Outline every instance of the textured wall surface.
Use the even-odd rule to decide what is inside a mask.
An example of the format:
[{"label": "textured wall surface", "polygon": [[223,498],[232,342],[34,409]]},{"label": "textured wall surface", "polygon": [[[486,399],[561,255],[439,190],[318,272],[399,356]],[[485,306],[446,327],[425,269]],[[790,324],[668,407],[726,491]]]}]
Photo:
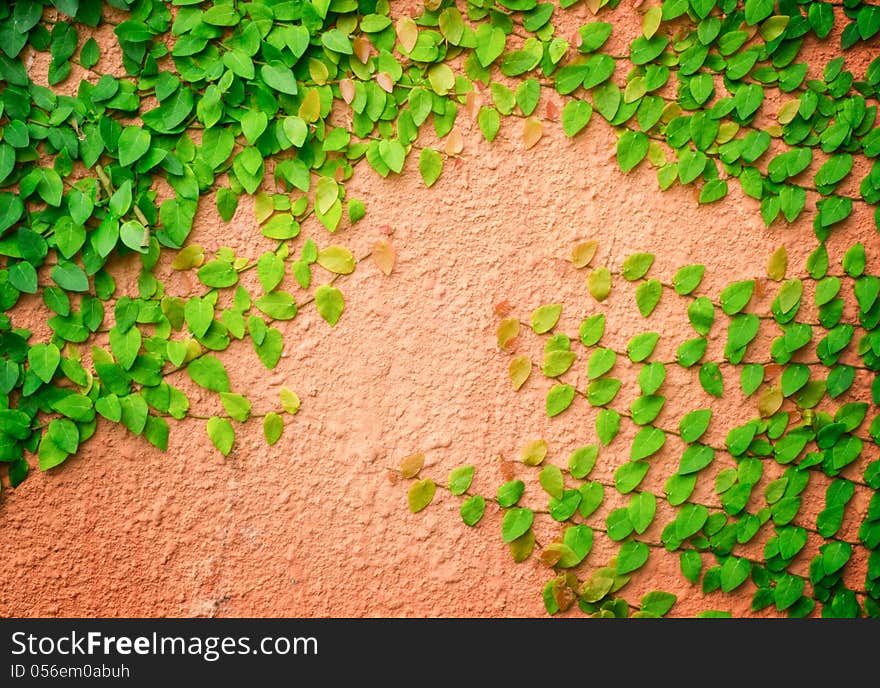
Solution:
[{"label": "textured wall surface", "polygon": [[[386,180],[360,165],[347,193],[366,202],[367,218],[333,238],[363,256],[375,240],[390,235],[399,260],[387,278],[369,260],[337,284],[346,296],[345,314],[332,329],[308,306],[292,321],[279,324],[285,336],[285,354],[277,368],[266,372],[246,342],[222,353],[234,390],[249,395],[257,412],[276,408],[281,384],[298,391],[303,403],[276,446],[266,447],[259,421],[237,426],[239,442],[226,460],[211,447],[200,418],[175,423],[166,454],[104,420],[80,454],[49,474],[38,472],[0,498],[0,614],[7,616],[542,616],[541,587],[552,574],[536,559],[516,566],[500,538],[500,512],[491,505],[479,527],[468,529],[460,522],[457,499],[439,492],[433,505],[415,516],[407,511],[407,483],[397,482],[392,471],[408,453],[425,452],[425,473],[443,481],[451,468],[468,462],[477,466],[474,490],[490,495],[510,474],[527,474],[515,461],[523,443],[543,436],[551,446],[548,460],[563,466],[572,448],[595,441],[594,410],[581,398],[559,418],[545,418],[543,398],[550,383],[537,370],[518,394],[507,379],[508,356],[496,348],[497,306],[527,320],[532,309],[544,303],[565,303],[560,328],[573,335],[583,317],[599,310],[587,292],[585,278],[568,260],[572,245],[590,238],[600,241],[595,263],[618,268],[626,256],[639,250],[658,254],[651,274],[669,284],[677,267],[697,261],[708,266],[701,292],[715,296],[732,280],[763,277],[768,256],[781,244],[788,248],[790,269],[799,272],[815,244],[809,219],[765,230],[755,201],[742,195],[736,182],[724,202],[699,208],[694,188],[676,187],[662,194],[647,163],[623,176],[613,160],[615,133],[597,117],[577,139],[565,138],[558,123],[546,122],[544,138],[532,149],[524,151],[518,119],[505,122],[495,143],[486,143],[466,111],[458,119],[465,146],[433,188],[425,190],[412,155],[402,176]],[[685,302],[668,292],[647,321],[635,309],[634,286],[619,279],[603,309],[608,315],[605,344],[622,351],[631,335],[650,329],[662,334],[655,360],[673,361],[676,346],[690,336]],[[755,415],[754,400],[743,402],[734,377],[725,400],[711,400],[696,384],[696,371],[669,366],[668,401],[657,423],[676,428],[682,413],[711,403],[716,412],[710,439],[721,444],[728,428]],[[667,589],[680,596],[674,614],[687,615],[712,607],[749,615],[750,594],[706,598],[679,575],[677,559],[659,549],[630,585],[635,590]],[[265,249],[250,203],[244,198],[234,219],[227,225],[204,200],[191,241],[212,250],[225,245],[252,256]],[[828,243],[833,256],[860,239],[868,246],[869,266],[879,255],[869,210],[861,205]],[[664,479],[676,469],[681,447],[670,441],[653,463],[645,485],[661,495]],[[601,456],[594,475],[607,481],[628,454],[632,425]],[[194,412],[207,415],[220,409],[217,399],[179,375],[175,382],[190,393]],[[638,367],[623,359],[615,371],[625,380],[620,409],[634,397]],[[163,271],[169,291],[185,295],[200,290],[195,278]],[[858,492],[841,533],[853,539],[867,502]],[[823,507],[824,484],[817,480],[800,518],[805,522]],[[714,328],[708,356],[721,360],[725,330]],[[588,562],[599,566],[615,551],[598,540]],[[546,91],[538,113],[554,116],[562,100]],[[539,338],[522,335],[516,352],[541,352]],[[548,519],[537,527],[540,542],[551,540],[558,526]],[[670,514],[663,512],[646,536],[656,541]],[[767,280],[759,305],[768,309],[775,291]],[[619,10],[624,36],[638,21]],[[323,229],[305,227],[322,244],[330,243]],[[852,55],[865,63],[873,56],[868,48]],[[817,71],[832,55],[815,52]],[[713,500],[711,479],[697,489]],[[587,371],[582,360],[576,380],[584,385]],[[855,397],[869,398],[860,377]],[[571,29],[590,18],[584,9]],[[530,497],[537,506],[544,498],[533,489]],[[121,294],[137,289],[120,281]],[[609,495],[601,514],[616,505]]]}]

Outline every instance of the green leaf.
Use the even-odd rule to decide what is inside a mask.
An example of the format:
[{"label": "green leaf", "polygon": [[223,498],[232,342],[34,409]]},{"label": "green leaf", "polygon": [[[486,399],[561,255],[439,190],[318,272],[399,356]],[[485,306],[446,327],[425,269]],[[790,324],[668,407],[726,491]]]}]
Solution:
[{"label": "green leaf", "polygon": [[[500,129],[501,120],[498,112],[494,107],[482,106],[478,114],[478,125],[485,139],[490,142],[495,139]],[[426,180],[426,185],[431,186],[429,185]]]},{"label": "green leaf", "polygon": [[616,361],[617,355],[614,351],[609,349],[599,348],[592,353],[588,361],[587,372],[587,376],[590,381],[600,377],[611,370],[614,366]]},{"label": "green leaf", "polygon": [[598,458],[598,447],[595,445],[588,445],[579,448],[573,451],[569,458],[568,469],[573,478],[580,479],[584,479],[592,470]]},{"label": "green leaf", "polygon": [[475,470],[475,466],[469,465],[456,468],[451,471],[448,480],[448,489],[454,495],[460,495],[467,491],[472,482]]},{"label": "green leaf", "polygon": [[648,458],[658,452],[664,445],[666,441],[666,435],[664,431],[656,427],[648,426],[640,429],[633,440],[630,457],[630,461],[637,461]]},{"label": "green leaf", "polygon": [[579,31],[581,42],[577,49],[584,54],[598,50],[608,39],[612,32],[613,25],[609,22],[594,21],[582,26]]},{"label": "green leaf", "polygon": [[525,490],[525,483],[520,480],[512,480],[500,486],[497,491],[496,496],[498,503],[501,507],[506,508],[513,506],[518,502]]},{"label": "green leaf", "polygon": [[547,304],[539,307],[534,310],[531,315],[531,325],[534,332],[538,334],[542,334],[548,332],[555,326],[558,321],[562,311],[562,305],[558,304]]},{"label": "green leaf", "polygon": [[593,108],[587,101],[583,100],[574,99],[567,102],[562,111],[561,116],[562,127],[565,135],[571,138],[575,136],[587,126],[593,114]]},{"label": "green leaf", "polygon": [[481,66],[485,68],[501,56],[506,45],[506,35],[502,29],[487,23],[481,23],[478,27],[476,33],[476,42],[475,53]]},{"label": "green leaf", "polygon": [[544,376],[552,378],[557,377],[565,373],[575,361],[577,357],[574,352],[566,350],[553,350],[545,353],[542,369]]},{"label": "green leaf", "polygon": [[581,501],[579,505],[579,511],[582,517],[587,518],[596,511],[604,499],[604,488],[602,484],[597,482],[583,483],[579,489],[581,496]]},{"label": "green leaf", "polygon": [[699,335],[708,335],[714,322],[714,306],[711,301],[706,297],[698,297],[688,306],[688,316],[691,323]]},{"label": "green leaf", "polygon": [[229,416],[233,419],[240,422],[245,422],[249,418],[251,411],[251,404],[247,398],[239,394],[227,392],[221,392],[219,395],[224,409]]},{"label": "green leaf", "polygon": [[668,501],[671,505],[676,506],[680,505],[689,499],[695,488],[697,479],[697,474],[681,475],[676,473],[670,476],[664,485],[664,491]]},{"label": "green leaf", "polygon": [[632,362],[641,362],[648,358],[653,352],[659,340],[659,334],[651,332],[636,335],[630,339],[627,345],[627,354]]},{"label": "green leaf", "polygon": [[644,533],[653,521],[656,511],[656,499],[653,494],[646,492],[642,492],[633,496],[630,500],[627,509],[629,518],[636,533],[640,534]]},{"label": "green leaf", "polygon": [[228,456],[233,446],[235,439],[235,431],[230,421],[224,418],[213,416],[207,422],[207,433],[211,441],[214,445],[224,456]]},{"label": "green leaf", "polygon": [[[271,61],[261,67],[260,73],[265,84],[274,90],[278,91],[283,94],[294,95],[298,93],[297,83],[293,71],[282,62],[278,61]],[[350,43],[349,45],[349,51],[351,51]]]},{"label": "green leaf", "polygon": [[723,377],[720,368],[717,363],[712,362],[708,362],[701,365],[699,373],[699,380],[701,385],[706,392],[711,395],[720,398],[723,396]]},{"label": "green leaf", "polygon": [[462,503],[460,509],[460,515],[463,521],[467,526],[472,527],[476,525],[482,518],[485,512],[486,502],[482,496],[478,495],[474,495],[465,499]]},{"label": "green leaf", "polygon": [[633,41],[630,47],[630,58],[634,65],[643,65],[654,60],[659,57],[669,43],[669,39],[656,33],[652,38],[648,39],[642,36]]},{"label": "green leaf", "polygon": [[720,574],[721,578],[721,588],[723,592],[729,593],[744,583],[748,578],[751,571],[751,564],[747,559],[738,557],[729,557],[722,565]]},{"label": "green leaf", "polygon": [[566,528],[563,538],[563,543],[569,547],[574,555],[572,560],[563,562],[561,558],[559,564],[568,568],[577,565],[588,555],[592,548],[594,539],[592,527],[584,525],[579,525]]},{"label": "green leaf", "polygon": [[650,279],[639,284],[636,290],[636,302],[641,315],[646,318],[651,314],[658,304],[662,295],[662,284],[656,279]]},{"label": "green leaf", "polygon": [[50,383],[61,361],[60,351],[57,346],[51,343],[40,343],[30,347],[27,354],[29,368],[43,383]]},{"label": "green leaf", "polygon": [[[269,317],[278,320],[289,320],[295,317],[298,311],[298,308],[292,295],[286,292],[274,291],[257,298],[254,302],[255,306]],[[315,298],[317,304],[317,294],[318,290],[316,290]]]},{"label": "green leaf", "polygon": [[80,435],[75,423],[65,418],[63,419],[53,419],[48,426],[48,436],[55,446],[68,454],[73,454],[77,451],[80,441]]},{"label": "green leaf", "polygon": [[724,198],[728,192],[728,185],[726,180],[718,179],[714,179],[707,182],[703,187],[700,194],[699,199],[699,204],[706,204],[716,202]]},{"label": "green leaf", "polygon": [[712,415],[712,409],[698,409],[683,416],[679,424],[679,429],[682,441],[689,443],[697,441],[707,431]]},{"label": "green leaf", "polygon": [[645,253],[636,253],[627,257],[624,261],[622,268],[622,274],[625,279],[629,281],[635,281],[644,277],[650,269],[653,264],[655,257],[653,254]]},{"label": "green leaf", "polygon": [[674,605],[677,600],[677,596],[671,593],[660,591],[650,591],[641,598],[640,605],[640,610],[649,613],[654,616],[661,617],[668,613]]},{"label": "green leaf", "polygon": [[617,158],[619,166],[624,173],[631,171],[644,159],[648,152],[649,142],[647,135],[641,132],[627,129],[620,137],[617,144]]},{"label": "green leaf", "polygon": [[803,595],[804,587],[804,581],[801,577],[786,573],[784,573],[777,582],[774,591],[774,600],[777,608],[780,612],[790,607]]},{"label": "green leaf", "polygon": [[86,273],[76,263],[65,261],[59,261],[51,271],[51,276],[53,280],[58,286],[67,291],[82,292],[88,291],[89,287],[89,282]]},{"label": "green leaf", "polygon": [[666,368],[664,364],[660,362],[652,362],[643,366],[639,374],[638,382],[641,390],[644,395],[653,395],[662,385],[666,378]]},{"label": "green leaf", "polygon": [[443,162],[441,155],[435,149],[428,147],[424,147],[421,152],[419,159],[419,169],[426,188],[434,185],[439,178],[442,172]]},{"label": "green leaf", "polygon": [[208,262],[199,269],[197,273],[199,280],[208,287],[219,288],[225,288],[233,286],[239,281],[239,274],[233,267],[231,263],[221,260],[213,260]]},{"label": "green leaf", "polygon": [[561,470],[555,465],[547,464],[541,471],[539,475],[539,481],[542,487],[550,496],[560,500],[563,498],[564,488],[564,479]]},{"label": "green leaf", "polygon": [[504,515],[502,522],[502,538],[505,543],[509,543],[523,535],[530,529],[534,519],[534,514],[530,509],[521,507],[514,507],[509,509]]},{"label": "green leaf", "polygon": [[680,569],[685,578],[695,585],[699,581],[702,571],[702,559],[700,553],[694,550],[683,550],[679,557]]},{"label": "green leaf", "polygon": [[728,315],[733,315],[741,311],[748,303],[751,299],[755,285],[754,280],[745,280],[732,283],[723,289],[720,296],[721,304],[723,312]]},{"label": "green leaf", "polygon": [[674,277],[673,283],[675,291],[681,295],[687,295],[694,291],[699,285],[705,272],[705,265],[690,265],[681,268],[677,271]]},{"label": "green leaf", "polygon": [[215,357],[207,354],[192,360],[187,366],[187,372],[190,378],[197,384],[212,391],[219,392],[229,392],[230,388],[229,380],[224,365]]},{"label": "green leaf", "polygon": [[151,136],[148,130],[140,127],[131,126],[125,128],[119,138],[118,143],[118,148],[119,164],[125,167],[129,167],[146,154],[150,147],[151,141]]},{"label": "green leaf", "polygon": [[546,415],[549,417],[555,417],[567,409],[571,404],[575,398],[576,390],[572,385],[566,384],[556,384],[548,391],[546,399]]},{"label": "green leaf", "polygon": [[675,532],[677,538],[683,541],[699,532],[705,524],[709,515],[708,509],[704,506],[699,504],[685,504],[679,511],[674,522]]},{"label": "green leaf", "polygon": [[621,417],[620,414],[612,409],[602,409],[597,414],[595,423],[598,438],[604,446],[608,446],[611,442],[615,438],[619,431]]},{"label": "green leaf", "polygon": [[611,402],[615,397],[620,389],[622,384],[621,380],[609,378],[603,378],[592,381],[587,390],[587,396],[589,403],[593,406],[604,406]]},{"label": "green leaf", "polygon": [[678,471],[678,475],[686,475],[696,473],[711,464],[714,458],[715,453],[712,448],[701,444],[694,444],[686,449],[681,458]]},{"label": "green leaf", "polygon": [[321,285],[316,289],[314,297],[316,306],[319,313],[327,323],[333,326],[339,321],[344,309],[344,299],[341,291],[337,288],[330,285]]},{"label": "green leaf", "polygon": [[822,228],[826,228],[843,221],[852,214],[853,206],[852,198],[847,197],[831,196],[817,201],[816,205],[819,211],[818,216],[819,223]]},{"label": "green leaf", "polygon": [[665,397],[657,395],[644,395],[636,398],[632,403],[630,409],[633,422],[639,425],[645,425],[654,421],[662,409],[665,402]]},{"label": "green leaf", "polygon": [[317,263],[322,267],[332,273],[344,275],[351,274],[357,265],[352,254],[345,246],[333,245],[320,250],[317,256]]},{"label": "green leaf", "polygon": [[648,463],[644,461],[630,461],[621,465],[614,473],[614,478],[615,488],[622,494],[626,494],[637,488],[646,475],[650,467]]},{"label": "green leaf", "polygon": [[275,444],[280,438],[283,432],[284,422],[282,416],[275,412],[269,412],[264,416],[263,427],[264,437],[269,445]]},{"label": "green leaf", "polygon": [[581,324],[579,330],[579,334],[582,344],[587,347],[592,346],[598,343],[604,333],[606,318],[602,313],[587,317]]},{"label": "green leaf", "polygon": [[642,542],[631,540],[624,543],[619,550],[617,557],[617,571],[618,575],[623,575],[641,568],[648,560],[650,553],[650,549],[648,545]]},{"label": "green leaf", "polygon": [[850,277],[857,278],[863,274],[866,266],[866,255],[864,246],[860,241],[852,246],[846,251],[842,260],[842,266],[844,270]]}]

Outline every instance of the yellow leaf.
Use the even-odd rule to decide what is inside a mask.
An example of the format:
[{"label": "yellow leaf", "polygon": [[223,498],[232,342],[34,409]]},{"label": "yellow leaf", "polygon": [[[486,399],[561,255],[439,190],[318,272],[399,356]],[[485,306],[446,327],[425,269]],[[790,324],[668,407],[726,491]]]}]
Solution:
[{"label": "yellow leaf", "polygon": [[671,101],[666,105],[661,113],[661,122],[666,123],[677,117],[682,115],[683,111],[680,105],[676,101]]},{"label": "yellow leaf", "polygon": [[176,270],[187,270],[192,268],[201,266],[204,261],[204,250],[201,246],[195,245],[188,245],[180,250],[175,257],[172,263],[172,268]]},{"label": "yellow leaf", "polygon": [[280,398],[283,409],[289,414],[294,415],[299,411],[301,403],[297,394],[292,390],[286,387],[282,387],[280,391]]},{"label": "yellow leaf", "polygon": [[529,529],[526,533],[515,539],[508,544],[510,552],[515,562],[520,563],[526,560],[531,554],[535,545],[535,536],[533,530]]},{"label": "yellow leaf", "polygon": [[415,21],[411,17],[403,16],[397,20],[396,27],[396,31],[397,37],[404,52],[408,53],[412,51],[416,44],[418,37],[418,27]]},{"label": "yellow leaf", "polygon": [[309,58],[308,65],[311,78],[317,85],[324,85],[329,77],[329,71],[325,63],[314,58]]},{"label": "yellow leaf", "polygon": [[758,403],[758,411],[762,417],[768,417],[773,415],[781,408],[783,401],[783,395],[781,389],[776,387],[772,387],[763,392],[759,398]]},{"label": "yellow leaf", "polygon": [[320,97],[317,89],[312,88],[307,90],[298,111],[298,116],[307,123],[316,122],[320,117]]},{"label": "yellow leaf", "polygon": [[642,23],[642,31],[645,38],[649,39],[653,37],[657,31],[660,25],[662,17],[662,7],[658,5],[650,8],[644,15]]},{"label": "yellow leaf", "polygon": [[317,261],[319,265],[329,271],[336,274],[349,274],[353,272],[355,268],[355,262],[352,254],[347,248],[337,245],[332,245],[318,251]]},{"label": "yellow leaf", "polygon": [[586,0],[586,5],[592,14],[597,14],[599,10],[604,5],[606,0]]},{"label": "yellow leaf", "polygon": [[778,121],[783,125],[790,123],[795,117],[798,114],[800,106],[800,99],[792,99],[783,104],[780,108],[778,114]]},{"label": "yellow leaf", "polygon": [[528,117],[524,122],[522,135],[524,144],[526,149],[529,149],[538,143],[542,137],[543,133],[543,126],[540,120],[535,117]]},{"label": "yellow leaf", "polygon": [[778,125],[771,125],[765,128],[765,130],[770,136],[774,138],[778,138],[782,137],[784,132],[782,126]]},{"label": "yellow leaf", "polygon": [[645,95],[646,91],[646,81],[644,77],[636,76],[627,84],[624,93],[624,103],[631,103],[637,101]]},{"label": "yellow leaf", "polygon": [[195,338],[191,338],[186,341],[187,351],[184,362],[188,362],[202,355],[204,352],[200,343]]},{"label": "yellow leaf", "polygon": [[254,210],[256,219],[259,224],[261,224],[270,218],[275,209],[274,204],[271,196],[264,191],[258,191],[254,197]]},{"label": "yellow leaf", "polygon": [[594,240],[590,240],[576,245],[572,251],[571,260],[575,268],[583,268],[589,265],[596,253],[598,246],[598,242]]},{"label": "yellow leaf", "polygon": [[588,291],[597,301],[601,302],[608,298],[612,287],[612,282],[610,270],[605,267],[599,267],[591,272],[587,280]]},{"label": "yellow leaf", "polygon": [[767,274],[769,278],[776,281],[780,281],[785,277],[788,261],[787,251],[784,245],[778,248],[771,256],[768,262],[767,269]]},{"label": "yellow leaf", "polygon": [[392,245],[387,240],[381,239],[374,243],[371,254],[373,261],[384,275],[390,275],[394,267],[396,260],[396,252]]},{"label": "yellow leaf", "polygon": [[504,319],[499,325],[497,331],[497,339],[498,347],[503,350],[507,349],[514,339],[518,336],[520,328],[519,319]]},{"label": "yellow leaf", "polygon": [[428,73],[428,78],[433,91],[438,95],[444,96],[455,86],[455,75],[451,68],[445,63],[438,63],[429,68]]},{"label": "yellow leaf", "polygon": [[656,141],[650,141],[647,157],[650,163],[656,167],[662,167],[667,164],[667,160],[665,151],[661,145]]},{"label": "yellow leaf", "polygon": [[724,121],[719,128],[719,133],[715,140],[718,145],[731,141],[739,131],[739,126],[736,122]]},{"label": "yellow leaf", "polygon": [[766,19],[761,26],[761,35],[767,43],[771,42],[780,36],[788,26],[791,17],[784,15],[775,15]]},{"label": "yellow leaf", "polygon": [[521,449],[521,459],[524,464],[531,466],[536,466],[542,463],[546,456],[548,448],[546,441],[542,439],[538,439],[528,443]]},{"label": "yellow leaf", "polygon": [[532,369],[532,362],[528,356],[518,356],[511,361],[509,367],[509,375],[512,383],[515,390],[519,390],[528,378]]},{"label": "yellow leaf", "polygon": [[419,473],[423,466],[425,457],[423,453],[415,453],[403,459],[400,468],[402,477],[408,479],[414,477]]},{"label": "yellow leaf", "polygon": [[444,151],[449,156],[457,156],[463,151],[463,138],[461,132],[457,127],[453,127],[445,139],[445,146]]},{"label": "yellow leaf", "polygon": [[425,479],[413,483],[409,490],[408,497],[409,508],[412,513],[416,513],[427,507],[434,497],[436,490],[436,485],[431,479]]}]

